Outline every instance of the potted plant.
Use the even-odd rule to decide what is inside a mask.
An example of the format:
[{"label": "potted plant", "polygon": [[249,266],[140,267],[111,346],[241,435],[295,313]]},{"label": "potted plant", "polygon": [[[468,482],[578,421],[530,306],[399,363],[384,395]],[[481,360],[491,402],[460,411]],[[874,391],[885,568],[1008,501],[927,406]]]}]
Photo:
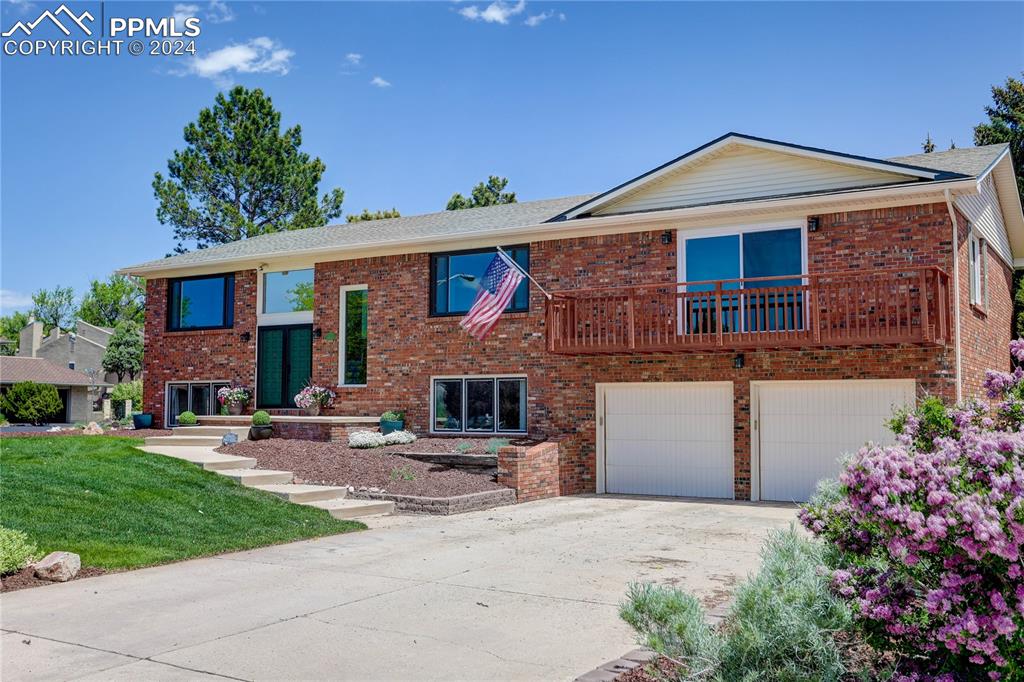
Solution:
[{"label": "potted plant", "polygon": [[195,426],[198,422],[197,416],[192,411],[185,411],[178,416],[177,423],[178,426]]},{"label": "potted plant", "polygon": [[251,396],[249,389],[241,386],[234,386],[228,387],[226,386],[219,389],[217,393],[217,397],[222,406],[227,408],[228,414],[233,415],[241,415],[245,406],[250,402]]},{"label": "potted plant", "polygon": [[269,439],[272,435],[271,416],[265,411],[261,410],[255,412],[252,417],[252,425],[249,431],[249,440],[258,440]]},{"label": "potted plant", "polygon": [[404,412],[389,410],[382,414],[380,420],[380,429],[382,434],[386,435],[392,432],[404,430]]},{"label": "potted plant", "polygon": [[147,429],[152,427],[153,419],[153,413],[137,412],[133,412],[132,417],[132,421],[134,429]]},{"label": "potted plant", "polygon": [[333,404],[335,397],[335,393],[327,388],[310,383],[301,390],[294,398],[296,406],[304,410],[307,415],[314,416],[319,415],[321,408],[329,407]]}]

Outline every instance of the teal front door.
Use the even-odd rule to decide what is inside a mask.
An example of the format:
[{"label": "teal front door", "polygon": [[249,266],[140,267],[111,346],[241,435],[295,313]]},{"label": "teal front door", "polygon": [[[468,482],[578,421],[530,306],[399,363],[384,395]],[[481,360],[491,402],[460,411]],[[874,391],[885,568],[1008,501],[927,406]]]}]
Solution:
[{"label": "teal front door", "polygon": [[290,325],[286,326],[262,327],[258,331],[257,408],[295,408],[294,397],[310,380],[312,368],[312,325]]}]

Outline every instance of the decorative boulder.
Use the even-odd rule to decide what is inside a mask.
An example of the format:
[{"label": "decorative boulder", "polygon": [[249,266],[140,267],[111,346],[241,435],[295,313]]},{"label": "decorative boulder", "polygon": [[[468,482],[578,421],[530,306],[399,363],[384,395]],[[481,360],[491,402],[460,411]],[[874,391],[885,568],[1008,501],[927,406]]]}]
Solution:
[{"label": "decorative boulder", "polygon": [[103,429],[94,421],[88,424],[83,430],[83,435],[103,435]]},{"label": "decorative boulder", "polygon": [[58,551],[51,553],[33,565],[35,576],[40,579],[61,582],[65,582],[75,577],[80,571],[81,563],[79,555],[69,552]]},{"label": "decorative boulder", "polygon": [[233,432],[229,432],[224,434],[222,438],[222,445],[230,445],[234,444],[238,442],[238,435]]}]

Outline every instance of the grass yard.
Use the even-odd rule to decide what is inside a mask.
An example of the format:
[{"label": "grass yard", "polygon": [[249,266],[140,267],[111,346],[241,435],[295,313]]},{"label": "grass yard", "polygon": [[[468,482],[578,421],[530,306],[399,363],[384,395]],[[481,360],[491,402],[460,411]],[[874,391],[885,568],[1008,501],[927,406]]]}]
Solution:
[{"label": "grass yard", "polygon": [[133,568],[296,540],[365,529],[362,523],[336,520],[323,510],[292,504],[270,494],[238,485],[229,479],[177,459],[144,453],[133,448],[142,440],[104,436],[0,438],[0,525],[25,532],[44,554],[58,549],[79,553],[83,565],[111,569]]}]

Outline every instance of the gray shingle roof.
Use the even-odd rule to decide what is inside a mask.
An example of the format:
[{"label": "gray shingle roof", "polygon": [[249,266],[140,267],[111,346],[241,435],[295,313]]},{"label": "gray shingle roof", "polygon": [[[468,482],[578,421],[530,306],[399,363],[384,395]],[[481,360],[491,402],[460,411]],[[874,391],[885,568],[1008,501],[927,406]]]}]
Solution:
[{"label": "gray shingle roof", "polygon": [[[7,384],[25,381],[62,386],[94,385],[93,380],[87,375],[81,372],[64,367],[42,358],[11,356],[0,356],[0,383]],[[107,385],[102,382],[96,385]]]},{"label": "gray shingle roof", "polygon": [[919,166],[935,170],[942,171],[976,177],[989,167],[994,160],[1008,147],[1006,143],[997,144],[944,151],[891,158],[886,160],[894,162]]},{"label": "gray shingle roof", "polygon": [[[455,211],[447,211],[396,218],[337,225],[264,235],[123,268],[124,272],[191,267],[223,261],[250,260],[303,251],[370,247],[436,238],[455,237],[493,230],[537,225],[556,217],[598,195],[590,194]],[[988,168],[1005,148],[1005,144],[983,146],[892,158],[888,161],[944,172],[936,181],[959,176],[975,177]]]},{"label": "gray shingle roof", "polygon": [[128,271],[154,266],[185,267],[227,259],[263,257],[298,251],[350,247],[362,247],[435,237],[466,235],[488,230],[540,224],[589,198],[594,195],[579,195],[559,198],[452,211],[447,211],[396,218],[342,224],[264,235],[144,263],[124,269]]}]

